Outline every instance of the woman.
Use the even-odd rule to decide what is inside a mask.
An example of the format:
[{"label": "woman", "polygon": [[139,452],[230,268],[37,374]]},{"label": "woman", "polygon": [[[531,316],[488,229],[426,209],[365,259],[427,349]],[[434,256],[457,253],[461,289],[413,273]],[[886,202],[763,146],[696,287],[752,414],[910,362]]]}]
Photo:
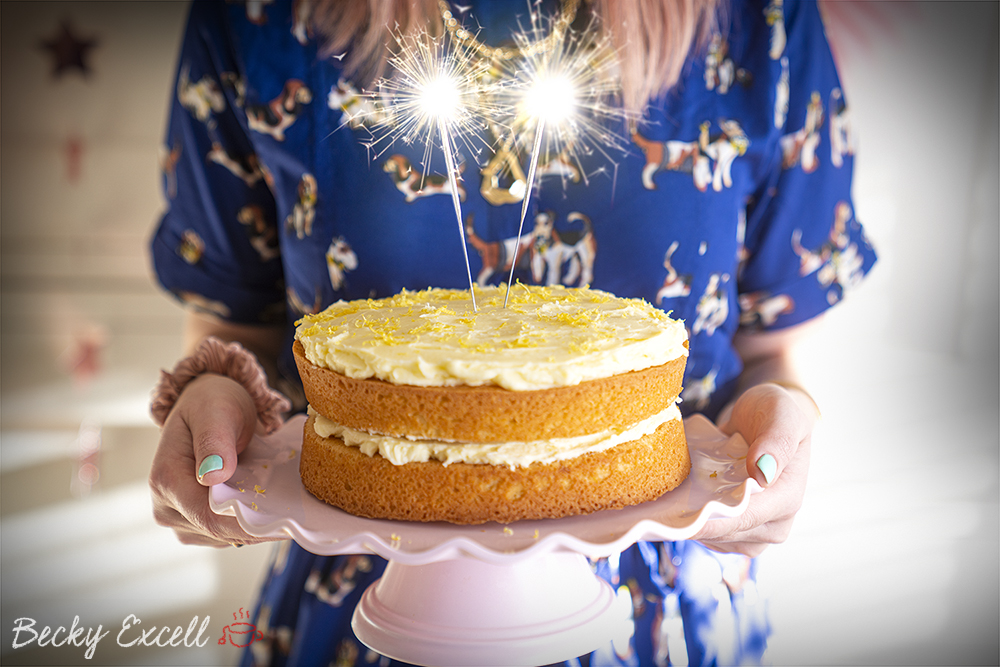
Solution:
[{"label": "woman", "polygon": [[[876,260],[850,207],[852,147],[842,140],[844,101],[815,4],[749,0],[719,7],[690,0],[607,0],[582,3],[538,4],[556,29],[591,29],[594,14],[620,54],[623,105],[640,117],[625,138],[629,149],[609,160],[596,151],[567,166],[555,156],[543,161],[527,224],[536,240],[563,245],[541,263],[517,262],[514,279],[591,286],[659,305],[687,323],[691,345],[681,409],[705,414],[750,442],[747,470],[765,489],[738,519],[711,521],[691,542],[639,544],[597,565],[601,575],[633,592],[635,631],[631,647],[609,647],[581,659],[592,664],[654,664],[685,653],[690,664],[758,662],[769,632],[763,606],[756,594],[753,557],[786,538],[804,493],[815,404],[796,381],[788,353],[820,314],[854,288]],[[340,299],[389,296],[403,288],[467,286],[463,246],[455,230],[448,187],[427,187],[446,173],[441,155],[422,165],[423,147],[398,142],[376,153],[369,149],[380,114],[359,91],[385,73],[392,29],[444,33],[462,24],[474,34],[470,48],[484,55],[505,44],[514,63],[519,56],[511,32],[528,24],[526,2],[316,2],[310,3],[195,3],[185,36],[167,142],[170,152],[166,177],[169,205],[151,246],[160,283],[188,306],[186,350],[199,358],[167,378],[154,412],[166,421],[150,478],[157,518],[188,543],[221,546],[255,543],[231,518],[216,516],[207,507],[207,486],[227,480],[259,420],[270,423],[284,406],[253,377],[256,362],[244,359],[239,370],[207,363],[198,345],[211,336],[240,343],[255,354],[271,383],[302,406],[290,353],[291,321]],[[355,641],[349,627],[351,611],[362,591],[385,567],[381,559],[365,556],[317,557],[288,542],[277,548],[254,620],[267,637],[248,648],[245,664],[363,664],[379,659]],[[527,157],[501,151],[478,159],[466,150],[460,155],[472,274],[487,283],[505,281],[507,268],[482,249],[516,238],[521,205],[516,184]],[[571,240],[586,238],[593,253],[575,252]],[[665,629],[679,616],[684,636]]]}]

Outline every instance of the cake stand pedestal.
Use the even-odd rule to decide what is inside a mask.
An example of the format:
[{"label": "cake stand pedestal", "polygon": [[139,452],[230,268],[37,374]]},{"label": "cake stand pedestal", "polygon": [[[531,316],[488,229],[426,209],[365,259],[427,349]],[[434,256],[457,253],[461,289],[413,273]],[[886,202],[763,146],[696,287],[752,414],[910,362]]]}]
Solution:
[{"label": "cake stand pedestal", "polygon": [[543,665],[589,653],[611,640],[628,641],[630,629],[627,616],[632,604],[622,607],[609,585],[595,576],[583,554],[548,553],[499,566],[469,556],[414,567],[390,560],[382,577],[365,592],[352,618],[355,634],[363,643],[384,655],[420,665],[464,666],[481,665]]},{"label": "cake stand pedestal", "polygon": [[477,526],[374,520],[349,515],[318,500],[302,487],[298,471],[304,417],[295,418],[270,437],[254,439],[241,456],[236,473],[228,482],[211,487],[210,502],[213,512],[236,517],[246,532],[263,538],[292,538],[304,548],[320,555],[373,553],[389,560],[383,576],[364,593],[352,619],[355,633],[362,642],[383,655],[414,664],[446,666],[503,665],[540,665],[577,657],[612,641],[623,642],[629,638],[631,599],[617,596],[608,584],[594,574],[587,559],[613,555],[640,540],[680,540],[690,538],[712,517],[740,515],[759,486],[746,475],[746,443],[738,436],[726,437],[708,420],[695,415],[684,422],[692,459],[692,472],[681,486],[650,503],[578,517]]}]

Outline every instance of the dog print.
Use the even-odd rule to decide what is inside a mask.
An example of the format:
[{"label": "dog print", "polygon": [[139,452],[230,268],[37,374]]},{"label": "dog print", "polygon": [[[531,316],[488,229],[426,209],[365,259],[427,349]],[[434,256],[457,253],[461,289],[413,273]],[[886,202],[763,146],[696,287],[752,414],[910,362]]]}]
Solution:
[{"label": "dog print", "polygon": [[346,273],[357,268],[358,264],[357,256],[343,237],[337,237],[332,240],[325,254],[331,284],[334,290],[339,290],[343,287]]},{"label": "dog print", "polygon": [[710,404],[711,398],[716,390],[716,380],[718,373],[718,369],[714,368],[702,378],[692,378],[685,382],[685,386],[681,393],[681,398],[685,404],[689,404],[693,406],[695,410],[704,410]]},{"label": "dog print", "polygon": [[305,172],[301,177],[297,190],[298,197],[292,212],[286,219],[285,224],[286,229],[293,229],[298,239],[302,239],[312,234],[313,223],[315,218],[315,209],[317,201],[317,185],[314,175]]},{"label": "dog print", "polygon": [[579,212],[572,212],[567,215],[567,223],[580,223],[581,228],[560,231],[555,228],[555,218],[553,213],[546,212],[536,215],[533,236],[531,267],[534,281],[540,284],[544,278],[546,285],[585,286],[593,281],[593,268],[597,250],[597,244],[593,233],[592,222],[587,216]]},{"label": "dog print", "polygon": [[308,314],[315,314],[319,312],[322,307],[322,300],[319,287],[315,288],[314,301],[310,304],[306,304],[299,296],[293,287],[288,287],[286,290],[287,303],[297,315],[302,316]]},{"label": "dog print", "polygon": [[689,142],[674,140],[663,142],[647,139],[637,132],[632,132],[631,139],[644,153],[646,160],[641,177],[644,188],[655,191],[656,187],[653,176],[663,169],[674,171],[692,173],[695,186],[699,191],[705,191],[711,179],[711,172],[709,160],[701,151],[702,141],[707,144],[709,123],[703,123],[700,127],[700,140]]},{"label": "dog print", "polygon": [[772,296],[766,292],[755,292],[739,295],[739,302],[741,311],[740,320],[740,325],[753,328],[768,327],[774,324],[780,315],[791,314],[794,310],[794,300],[787,295],[781,294]]},{"label": "dog print", "polygon": [[249,128],[257,132],[269,135],[278,141],[285,141],[285,132],[297,119],[304,105],[312,102],[312,94],[309,88],[301,81],[297,79],[291,79],[286,82],[280,95],[266,104],[254,104],[246,106],[246,110]]},{"label": "dog print", "polygon": [[220,113],[225,110],[225,99],[216,81],[208,76],[203,76],[198,82],[191,82],[190,77],[189,66],[185,65],[179,74],[177,86],[178,102],[201,122],[208,123],[211,118],[212,113]]},{"label": "dog print", "polygon": [[265,7],[275,1],[273,0],[246,0],[245,4],[245,8],[247,19],[252,23],[256,25],[264,25],[266,21]]},{"label": "dog print", "polygon": [[712,175],[712,186],[714,191],[719,192],[725,187],[732,187],[731,167],[736,158],[745,154],[750,142],[739,123],[734,120],[724,120],[719,123],[723,133],[715,137],[702,148],[704,152],[715,164]]},{"label": "dog print", "polygon": [[834,208],[834,221],[829,236],[823,244],[815,250],[811,250],[804,247],[801,242],[802,231],[798,229],[793,230],[791,241],[793,250],[800,260],[799,275],[804,277],[816,272],[829,262],[835,252],[842,250],[849,244],[849,236],[847,232],[847,225],[853,216],[851,205],[841,200]]},{"label": "dog print", "polygon": [[312,12],[313,6],[312,0],[293,0],[293,6],[292,11],[293,21],[291,29],[292,34],[300,44],[306,45],[313,35],[313,32],[310,20]]},{"label": "dog print", "polygon": [[664,300],[672,298],[685,297],[690,295],[691,274],[680,276],[677,271],[673,266],[671,260],[674,253],[679,246],[678,242],[674,241],[667,250],[664,261],[664,266],[667,271],[667,275],[662,286],[657,292],[656,301],[657,305],[661,305]]},{"label": "dog print", "polygon": [[234,105],[238,108],[243,108],[245,105],[246,90],[245,81],[238,73],[230,71],[225,71],[220,74],[220,81],[224,90],[231,94],[234,100]]},{"label": "dog print", "polygon": [[839,168],[843,166],[845,156],[855,154],[855,139],[850,117],[847,106],[840,88],[834,88],[831,92],[829,104],[830,110],[830,124],[829,128],[831,148],[831,162],[833,166]]},{"label": "dog print", "polygon": [[704,78],[706,89],[710,91],[714,90],[720,94],[726,95],[733,84],[738,83],[744,86],[748,86],[752,80],[748,71],[742,68],[737,68],[729,53],[729,43],[720,33],[714,33],[711,40],[705,62]]},{"label": "dog print", "polygon": [[263,209],[255,204],[250,204],[241,208],[237,214],[238,221],[245,227],[251,245],[257,252],[263,262],[269,261],[280,256],[280,249],[278,245],[278,236],[276,227],[268,222]]},{"label": "dog print", "polygon": [[829,258],[831,251],[829,245],[825,244],[816,251],[812,251],[804,247],[801,242],[802,231],[796,228],[792,234],[791,242],[793,251],[799,258],[799,272],[801,276],[806,276],[815,272],[825,264]]},{"label": "dog print", "polygon": [[796,132],[782,136],[779,140],[782,152],[782,169],[788,169],[800,166],[805,173],[811,173],[817,169],[819,162],[817,150],[820,140],[819,130],[824,120],[824,113],[819,92],[815,90],[811,95],[810,102],[807,108],[804,126]]},{"label": "dog print", "polygon": [[477,284],[482,286],[487,285],[489,280],[498,272],[504,279],[508,276],[515,260],[519,269],[527,269],[530,265],[532,248],[534,240],[534,232],[522,236],[519,245],[517,237],[513,237],[498,241],[487,242],[476,234],[473,223],[473,217],[471,213],[466,219],[465,225],[467,242],[476,250],[481,259],[482,267],[476,278]]},{"label": "dog print", "polygon": [[558,153],[553,156],[548,156],[544,161],[540,160],[536,168],[536,179],[540,179],[546,176],[557,176],[564,182],[568,181],[573,183],[577,183],[581,181],[582,177],[580,170],[573,160],[572,155],[572,145],[565,147]]},{"label": "dog print", "polygon": [[344,120],[351,128],[355,129],[388,123],[391,116],[376,99],[373,95],[362,93],[350,82],[342,78],[330,90],[327,97],[327,104],[330,109],[341,110]]},{"label": "dog print", "polygon": [[781,73],[775,87],[774,127],[779,130],[783,128],[787,119],[790,92],[789,79],[789,68],[787,56],[783,56],[780,61],[781,67]]},{"label": "dog print", "polygon": [[705,290],[697,305],[697,316],[692,329],[693,334],[698,334],[704,331],[709,336],[713,335],[717,328],[723,325],[728,317],[729,312],[728,295],[723,286],[729,281],[729,274],[711,273]]},{"label": "dog print", "polygon": [[342,560],[337,560],[332,563],[325,563],[320,567],[312,569],[304,585],[304,590],[315,595],[319,600],[333,607],[338,607],[342,605],[349,594],[355,589],[358,580],[362,574],[371,571],[373,566],[370,557],[363,555],[351,555]]},{"label": "dog print", "polygon": [[210,150],[206,157],[208,161],[219,165],[227,169],[230,173],[244,181],[247,187],[252,187],[263,178],[263,173],[260,168],[256,155],[252,154],[245,156],[232,156],[219,142],[213,142]]},{"label": "dog print", "polygon": [[721,120],[720,124],[721,134],[710,135],[711,122],[706,121],[699,125],[699,139],[690,142],[675,140],[660,142],[647,139],[636,132],[632,133],[632,140],[645,152],[646,164],[642,172],[642,183],[647,189],[656,190],[654,175],[661,170],[691,173],[695,187],[700,191],[707,191],[709,184],[716,191],[732,186],[731,167],[736,158],[745,154],[750,141],[736,120]]},{"label": "dog print", "polygon": [[[451,195],[452,191],[451,181],[447,176],[437,174],[425,175],[415,170],[410,162],[404,155],[394,154],[387,159],[383,165],[383,171],[390,174],[397,189],[404,194],[407,203],[411,203],[419,198],[438,194]],[[458,182],[459,196],[463,202],[466,197],[466,192],[460,178]],[[464,171],[464,161],[459,166],[459,172]]]},{"label": "dog print", "polygon": [[183,232],[180,243],[177,249],[178,255],[186,262],[191,265],[197,264],[203,256],[205,247],[203,239],[193,230],[188,229]]},{"label": "dog print", "polygon": [[859,286],[864,277],[863,268],[864,258],[858,250],[857,244],[851,243],[845,249],[833,253],[829,263],[820,269],[817,273],[817,278],[822,286],[835,288],[827,292],[827,300],[831,305],[836,303],[846,294]]},{"label": "dog print", "polygon": [[863,277],[863,257],[859,251],[856,243],[852,243],[847,228],[853,218],[853,210],[848,202],[842,201],[835,206],[833,223],[830,234],[821,246],[813,251],[802,246],[801,239],[801,230],[795,229],[792,236],[792,249],[800,258],[800,275],[805,276],[815,273],[821,286],[833,288],[827,293],[828,301],[832,304],[840,300],[845,293],[857,287]]},{"label": "dog print", "polygon": [[767,25],[771,28],[769,56],[772,60],[778,60],[784,52],[787,41],[787,35],[785,29],[783,9],[783,0],[771,0],[770,4],[764,10]]}]

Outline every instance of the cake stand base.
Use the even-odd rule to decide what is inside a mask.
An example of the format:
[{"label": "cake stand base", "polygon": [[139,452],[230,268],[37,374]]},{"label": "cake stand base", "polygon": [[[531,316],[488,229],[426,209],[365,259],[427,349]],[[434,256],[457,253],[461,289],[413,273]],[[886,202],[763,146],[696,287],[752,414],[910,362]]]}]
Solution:
[{"label": "cake stand base", "polygon": [[552,552],[498,566],[469,556],[420,565],[406,565],[390,560],[382,577],[366,590],[353,616],[353,628],[360,641],[379,653],[404,662],[434,666],[543,665],[581,656],[611,641],[627,641],[631,630],[628,616],[631,609],[631,599],[618,599],[609,584],[595,575],[584,555],[567,552]]}]

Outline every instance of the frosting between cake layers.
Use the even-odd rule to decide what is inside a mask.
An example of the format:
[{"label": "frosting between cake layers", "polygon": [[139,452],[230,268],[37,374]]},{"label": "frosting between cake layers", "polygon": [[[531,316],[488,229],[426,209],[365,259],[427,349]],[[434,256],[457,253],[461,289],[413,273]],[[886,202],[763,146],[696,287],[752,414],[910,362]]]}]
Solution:
[{"label": "frosting between cake layers", "polygon": [[674,405],[665,410],[625,429],[604,431],[591,435],[535,441],[481,444],[412,439],[374,434],[340,425],[322,416],[310,407],[308,413],[314,417],[314,430],[322,438],[337,437],[346,445],[359,448],[361,452],[369,456],[379,455],[396,465],[418,462],[439,461],[446,465],[457,463],[500,465],[512,468],[526,467],[535,462],[545,464],[574,458],[590,452],[599,452],[653,433],[663,424],[671,420],[682,420],[678,406]]},{"label": "frosting between cake layers", "polygon": [[309,362],[357,379],[375,378],[396,384],[420,386],[495,385],[512,390],[534,390],[565,386],[657,366],[687,355],[685,325],[643,300],[618,298],[604,292],[583,288],[517,286],[512,288],[507,308],[503,307],[506,286],[476,288],[478,312],[474,312],[468,290],[431,289],[419,292],[404,291],[387,299],[337,302],[318,314],[305,316],[297,325],[296,335]]}]

